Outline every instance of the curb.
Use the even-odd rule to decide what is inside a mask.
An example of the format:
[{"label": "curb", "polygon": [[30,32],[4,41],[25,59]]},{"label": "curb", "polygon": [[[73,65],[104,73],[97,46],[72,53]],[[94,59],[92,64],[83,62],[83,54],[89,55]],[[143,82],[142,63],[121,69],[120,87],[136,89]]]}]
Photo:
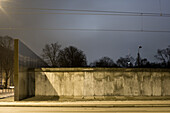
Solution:
[{"label": "curb", "polygon": [[14,103],[10,104],[11,103],[7,104],[0,104],[0,107],[97,107],[104,108],[119,107],[170,107],[170,104],[44,104],[34,103],[36,104],[28,103],[30,104],[26,103],[25,104],[23,103],[16,103],[12,104]]}]

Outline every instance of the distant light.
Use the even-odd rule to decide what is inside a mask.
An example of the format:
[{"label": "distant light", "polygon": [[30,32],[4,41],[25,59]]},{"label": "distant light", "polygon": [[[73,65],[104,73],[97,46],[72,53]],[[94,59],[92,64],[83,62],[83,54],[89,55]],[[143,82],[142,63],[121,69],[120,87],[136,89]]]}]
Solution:
[{"label": "distant light", "polygon": [[0,3],[0,10],[2,8],[1,4],[1,0]]},{"label": "distant light", "polygon": [[11,0],[0,0],[0,11],[1,11],[8,16],[9,19],[9,16],[5,10],[2,5],[2,2],[9,2]]},{"label": "distant light", "polygon": [[0,0],[0,10],[3,9],[2,4],[2,2],[10,1],[8,0]]},{"label": "distant light", "polygon": [[2,8],[2,2],[5,0],[0,0],[0,11]]}]

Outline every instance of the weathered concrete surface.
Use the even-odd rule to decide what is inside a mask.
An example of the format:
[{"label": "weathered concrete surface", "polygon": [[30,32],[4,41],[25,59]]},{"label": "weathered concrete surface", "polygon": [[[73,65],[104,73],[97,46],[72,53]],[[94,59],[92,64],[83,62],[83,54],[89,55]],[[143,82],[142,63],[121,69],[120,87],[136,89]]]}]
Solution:
[{"label": "weathered concrete surface", "polygon": [[35,69],[35,96],[63,96],[78,97],[82,98],[91,97],[114,96],[170,96],[170,70],[168,69],[130,69],[110,68],[43,68],[39,69]]},{"label": "weathered concrete surface", "polygon": [[[18,101],[24,99],[28,97],[35,96],[35,74],[33,69],[31,71],[30,68],[37,68],[44,66],[47,66],[47,64],[39,57],[32,51],[23,43],[17,39],[15,39],[14,42],[14,80],[15,90],[14,97],[15,101]],[[49,76],[50,75],[45,75],[45,77]],[[50,82],[52,82],[51,79],[50,77]],[[47,82],[47,80],[44,81]],[[42,94],[44,94],[43,92]]]}]

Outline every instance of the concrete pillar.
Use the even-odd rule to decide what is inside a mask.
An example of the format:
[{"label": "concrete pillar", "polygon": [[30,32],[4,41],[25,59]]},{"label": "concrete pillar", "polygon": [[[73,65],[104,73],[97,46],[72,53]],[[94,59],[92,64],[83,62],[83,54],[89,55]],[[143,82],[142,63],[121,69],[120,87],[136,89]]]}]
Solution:
[{"label": "concrete pillar", "polygon": [[18,80],[19,72],[19,41],[20,40],[16,39],[14,41],[14,87],[15,85],[14,90],[14,99],[15,101],[19,101],[19,90],[18,86],[19,86]]}]

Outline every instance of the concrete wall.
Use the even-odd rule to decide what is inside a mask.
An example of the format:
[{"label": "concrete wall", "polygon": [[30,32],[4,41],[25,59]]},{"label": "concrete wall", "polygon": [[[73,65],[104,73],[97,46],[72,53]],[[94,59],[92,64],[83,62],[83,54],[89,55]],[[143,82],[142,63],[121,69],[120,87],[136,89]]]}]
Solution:
[{"label": "concrete wall", "polygon": [[47,66],[47,64],[39,57],[30,49],[29,49],[24,43],[17,39],[15,39],[14,42],[14,83],[15,87],[14,96],[14,100],[17,101],[21,100],[28,97],[35,96],[35,76],[34,69],[31,68],[35,68]]},{"label": "concrete wall", "polygon": [[110,68],[43,68],[39,69],[35,69],[35,95],[38,96],[78,96],[82,97],[105,96],[169,96],[170,94],[170,70],[168,69],[130,69]]}]

